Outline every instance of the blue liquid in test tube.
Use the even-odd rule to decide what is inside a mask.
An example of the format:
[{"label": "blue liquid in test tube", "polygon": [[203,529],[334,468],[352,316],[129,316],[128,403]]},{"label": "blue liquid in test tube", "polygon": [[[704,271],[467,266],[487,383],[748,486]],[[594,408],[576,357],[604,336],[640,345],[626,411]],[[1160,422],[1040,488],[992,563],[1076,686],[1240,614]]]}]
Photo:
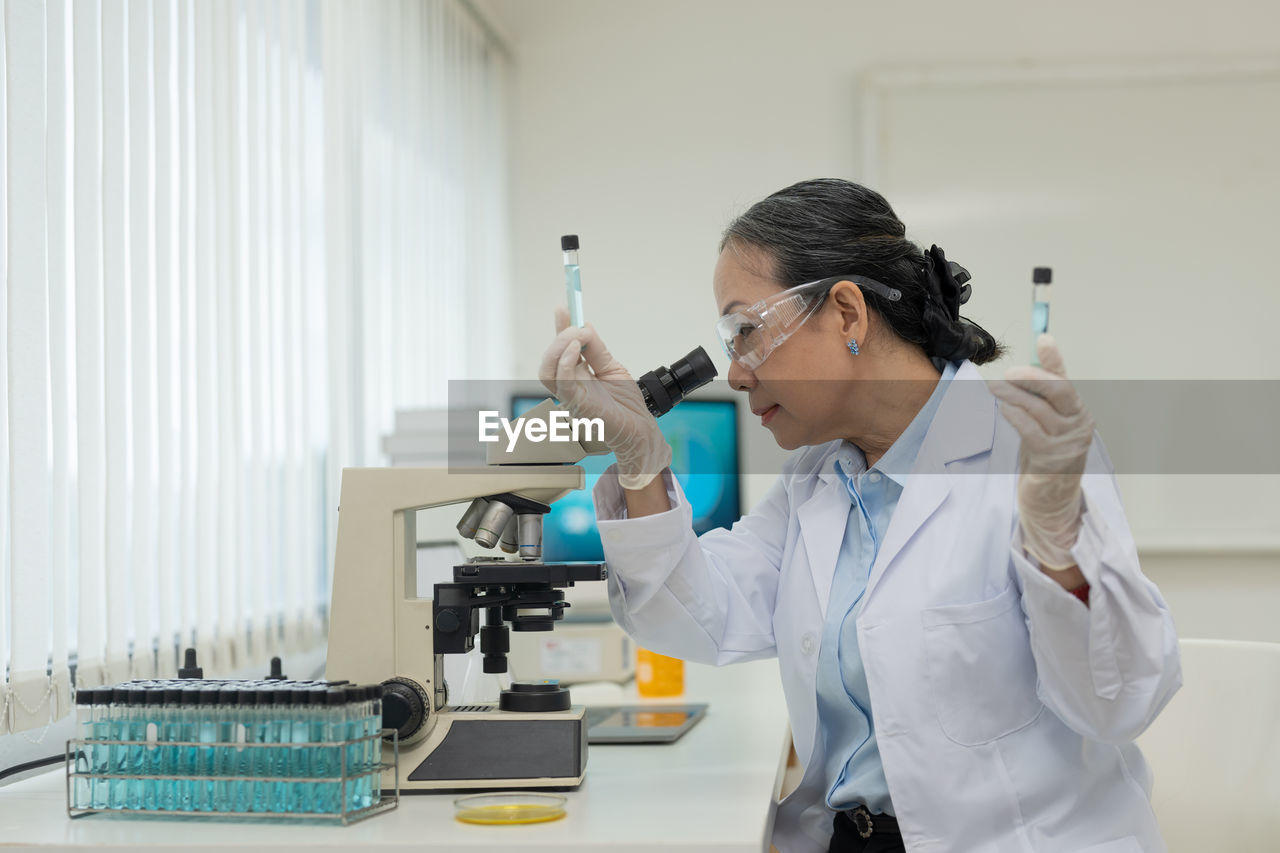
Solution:
[{"label": "blue liquid in test tube", "polygon": [[[183,721],[182,704],[183,692],[181,687],[170,684],[164,688],[165,702],[161,727],[162,731],[161,739],[168,744],[183,740]],[[180,806],[180,784],[174,777],[161,781],[161,808],[170,811],[178,810]],[[166,745],[162,750],[163,775],[172,777],[179,772],[181,746]]]},{"label": "blue liquid in test tube", "polygon": [[[295,744],[310,742],[309,701],[310,693],[303,689],[295,689],[292,694],[291,732],[290,741]],[[299,812],[303,813],[311,811],[311,786],[308,782],[294,781],[290,786],[287,809],[292,812]],[[312,769],[311,754],[308,748],[295,747],[290,750],[290,777],[295,780],[306,779],[311,775]]]},{"label": "blue liquid in test tube", "polygon": [[579,247],[579,240],[578,235],[564,235],[561,239],[561,244],[564,260],[567,300],[571,325],[580,328],[584,326],[580,272],[577,254]]},{"label": "blue liquid in test tube", "polygon": [[[164,738],[163,725],[163,710],[165,698],[165,689],[159,685],[152,685],[145,693],[145,727],[143,732],[146,742],[143,772],[147,775],[157,777],[165,773],[164,759],[167,750],[161,745]],[[148,810],[163,808],[163,782],[157,779],[148,779],[142,782],[142,808]]]},{"label": "blue liquid in test tube", "polygon": [[[197,747],[189,745],[198,739],[199,733],[198,719],[200,712],[200,700],[201,690],[192,679],[192,686],[182,686],[181,691],[181,704],[178,714],[179,721],[175,728],[178,738],[184,745],[177,748],[177,774],[182,777],[190,777],[198,774]],[[188,778],[182,778],[177,784],[177,799],[179,811],[191,811],[197,809],[198,783]]]},{"label": "blue liquid in test tube", "polygon": [[[213,811],[235,811],[236,785],[230,778],[236,775],[236,757],[233,748],[218,746],[213,751],[212,772],[217,779],[213,784],[211,803]],[[218,704],[214,718],[217,743],[230,743],[236,739],[238,690],[233,686],[225,685],[218,692]]]},{"label": "blue liquid in test tube", "polygon": [[278,779],[268,785],[267,811],[282,813],[287,812],[290,790],[286,781],[280,781],[290,776],[290,765],[291,751],[287,745],[292,739],[292,726],[290,717],[292,700],[292,691],[286,687],[277,687],[273,692],[273,702],[270,708],[270,717],[267,727],[267,738],[270,743],[280,745],[270,749],[270,775]]},{"label": "blue liquid in test tube", "polygon": [[344,739],[349,742],[345,749],[346,759],[346,773],[349,778],[344,783],[343,811],[353,811],[363,807],[361,800],[364,778],[358,775],[363,769],[361,743],[350,743],[361,736],[363,727],[360,710],[366,699],[366,692],[364,686],[352,685],[346,688],[347,703],[344,730]]},{"label": "blue liquid in test tube", "polygon": [[[243,721],[245,743],[254,745],[245,749],[241,756],[241,775],[248,777],[265,777],[271,775],[270,751],[261,745],[268,742],[268,723],[274,691],[257,686],[254,690],[245,691]],[[255,780],[242,782],[243,788],[239,791],[240,811],[265,812],[269,810],[269,793],[266,782]]]},{"label": "blue liquid in test tube", "polygon": [[1036,267],[1033,271],[1032,339],[1031,365],[1039,366],[1038,353],[1036,344],[1039,336],[1048,332],[1050,301],[1050,291],[1052,279],[1052,269],[1047,267]]},{"label": "blue liquid in test tube", "polygon": [[[92,692],[92,737],[96,740],[109,740],[112,736],[111,710],[112,690],[108,687],[100,687]],[[96,777],[104,776],[111,772],[110,759],[110,747],[103,745],[96,745],[92,752],[92,771]],[[106,808],[108,804],[108,780],[101,778],[93,778],[90,785],[91,807],[96,808]]]},{"label": "blue liquid in test tube", "polygon": [[[335,812],[341,811],[342,793],[342,783],[338,779],[344,768],[342,758],[344,754],[340,746],[321,748],[321,775],[334,780],[321,785],[322,794],[319,798],[320,802],[316,811]],[[345,714],[346,692],[343,687],[335,686],[326,689],[326,706],[322,740],[327,743],[340,743],[345,740]]]},{"label": "blue liquid in test tube", "polygon": [[[371,804],[375,804],[381,801],[381,772],[382,742],[379,738],[370,742],[369,750],[371,769],[375,771],[370,777],[372,786],[371,797]],[[382,701],[384,690],[383,685],[373,685],[371,689],[371,715],[369,719],[370,727],[368,732],[372,735],[380,735],[382,728]]]},{"label": "blue liquid in test tube", "polygon": [[194,781],[194,797],[193,808],[197,811],[217,811],[217,796],[222,790],[222,786],[215,787],[215,783],[211,778],[218,772],[215,763],[216,747],[211,745],[218,741],[218,705],[221,691],[216,687],[206,687],[199,691],[199,715],[194,727],[197,734],[196,740],[202,745],[197,748],[196,759],[196,776],[201,777],[209,777]]},{"label": "blue liquid in test tube", "polygon": [[[114,743],[109,748],[109,773],[116,777],[109,780],[108,797],[108,809],[124,809],[126,805],[126,788],[127,782],[123,777],[130,772],[128,747],[123,743]],[[128,687],[117,686],[112,689],[110,734],[111,740],[125,742],[131,739],[131,731],[128,701]]]},{"label": "blue liquid in test tube", "polygon": [[[99,737],[95,726],[95,718],[98,712],[98,690],[81,688],[76,691],[77,715],[77,729],[84,743],[75,756],[75,772],[86,774],[95,774],[99,772],[97,768],[96,752],[102,750],[91,742]],[[85,808],[91,807],[93,786],[96,780],[89,778],[76,778],[72,806]]]},{"label": "blue liquid in test tube", "polygon": [[146,783],[137,777],[146,773],[147,750],[146,746],[147,732],[147,713],[146,709],[147,693],[141,686],[131,685],[125,692],[128,696],[127,721],[124,728],[124,740],[128,740],[122,771],[130,777],[124,784],[124,808],[142,808],[142,796]]}]

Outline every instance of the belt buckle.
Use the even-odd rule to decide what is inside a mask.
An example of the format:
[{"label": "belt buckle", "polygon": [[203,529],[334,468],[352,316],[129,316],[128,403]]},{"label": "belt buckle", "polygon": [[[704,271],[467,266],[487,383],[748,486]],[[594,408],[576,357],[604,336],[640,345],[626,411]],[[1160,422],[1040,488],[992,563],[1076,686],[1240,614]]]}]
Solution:
[{"label": "belt buckle", "polygon": [[852,811],[852,821],[860,837],[864,839],[870,838],[874,831],[874,826],[869,812],[864,806],[860,806]]}]

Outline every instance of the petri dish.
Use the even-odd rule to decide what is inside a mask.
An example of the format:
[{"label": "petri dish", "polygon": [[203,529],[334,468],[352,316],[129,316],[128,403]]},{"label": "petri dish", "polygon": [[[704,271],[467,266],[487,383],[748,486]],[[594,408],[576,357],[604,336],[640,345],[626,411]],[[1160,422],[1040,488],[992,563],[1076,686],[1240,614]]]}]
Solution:
[{"label": "petri dish", "polygon": [[565,806],[566,798],[558,795],[530,792],[513,792],[463,796],[454,800],[455,819],[464,823],[483,825],[516,825],[546,822],[563,818],[566,814]]}]

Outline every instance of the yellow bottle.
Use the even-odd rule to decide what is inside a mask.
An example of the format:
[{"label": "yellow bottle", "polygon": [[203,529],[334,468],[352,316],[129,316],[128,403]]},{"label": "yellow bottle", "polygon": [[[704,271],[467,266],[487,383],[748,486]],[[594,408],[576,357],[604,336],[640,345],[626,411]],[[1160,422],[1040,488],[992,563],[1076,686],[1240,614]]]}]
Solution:
[{"label": "yellow bottle", "polygon": [[665,656],[643,648],[638,648],[635,675],[638,692],[641,697],[650,698],[682,696],[684,689],[684,669],[682,660]]}]

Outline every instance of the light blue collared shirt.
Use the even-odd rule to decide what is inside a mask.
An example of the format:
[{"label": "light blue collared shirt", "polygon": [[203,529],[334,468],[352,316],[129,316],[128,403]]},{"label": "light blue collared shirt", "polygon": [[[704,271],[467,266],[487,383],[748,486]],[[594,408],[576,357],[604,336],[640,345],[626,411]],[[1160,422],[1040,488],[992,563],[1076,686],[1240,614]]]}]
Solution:
[{"label": "light blue collared shirt", "polygon": [[876,740],[868,687],[857,638],[857,618],[871,569],[916,458],[950,380],[958,370],[954,363],[948,363],[928,401],[877,464],[867,471],[863,452],[847,441],[836,455],[835,470],[845,485],[851,503],[843,541],[834,574],[824,626],[817,673],[817,699],[819,727],[824,739],[824,771],[828,782],[827,805],[839,811],[864,804],[872,813],[895,815]]}]

